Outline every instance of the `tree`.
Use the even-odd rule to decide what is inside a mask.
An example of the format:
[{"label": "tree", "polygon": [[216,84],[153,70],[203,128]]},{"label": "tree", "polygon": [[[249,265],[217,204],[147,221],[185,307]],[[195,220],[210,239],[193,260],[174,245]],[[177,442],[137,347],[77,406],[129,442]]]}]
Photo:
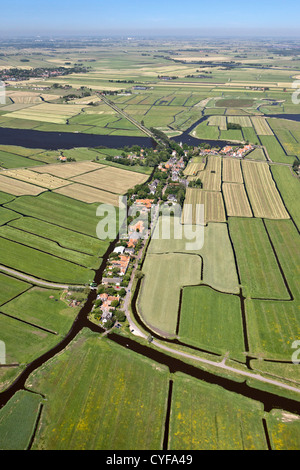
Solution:
[{"label": "tree", "polygon": [[199,178],[193,181],[190,181],[188,186],[194,188],[201,188],[203,187],[203,183],[202,182]]},{"label": "tree", "polygon": [[109,329],[112,328],[115,322],[113,319],[110,319],[106,321],[104,325],[105,325],[105,329]]},{"label": "tree", "polygon": [[97,310],[93,312],[94,316],[94,317],[96,320],[100,320],[102,315],[102,312],[99,310]]},{"label": "tree", "polygon": [[144,274],[141,270],[137,269],[136,272],[135,276],[137,280],[139,280],[143,278],[144,276]]},{"label": "tree", "polygon": [[127,319],[126,318],[125,312],[124,312],[121,310],[115,310],[114,315],[117,321],[122,322],[123,322]]},{"label": "tree", "polygon": [[294,171],[298,171],[299,169],[299,167],[300,163],[298,159],[296,158],[293,163],[292,167]]}]

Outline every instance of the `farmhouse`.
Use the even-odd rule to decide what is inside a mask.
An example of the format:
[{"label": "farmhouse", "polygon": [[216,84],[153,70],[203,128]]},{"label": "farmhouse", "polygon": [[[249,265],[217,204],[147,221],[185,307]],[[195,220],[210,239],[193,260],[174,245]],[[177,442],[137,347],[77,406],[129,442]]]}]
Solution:
[{"label": "farmhouse", "polygon": [[176,203],[177,202],[177,198],[176,197],[174,194],[171,194],[167,196],[167,200],[170,202]]},{"label": "farmhouse", "polygon": [[231,146],[225,146],[221,151],[221,153],[228,153],[232,151],[233,149],[233,147]]},{"label": "farmhouse", "polygon": [[136,206],[140,206],[145,209],[150,210],[153,202],[153,199],[137,199],[135,202],[135,204]]},{"label": "farmhouse", "polygon": [[144,86],[135,86],[131,88],[134,90],[146,90],[150,87]]},{"label": "farmhouse", "polygon": [[119,286],[121,284],[122,280],[122,278],[120,277],[103,277],[102,280],[102,284],[107,286],[108,285],[114,285]]},{"label": "farmhouse", "polygon": [[110,266],[108,266],[108,269],[111,270],[114,268],[118,268],[119,270],[119,274],[120,276],[124,276],[127,270],[130,260],[130,256],[122,255],[120,255],[119,259],[113,260],[110,261]]},{"label": "farmhouse", "polygon": [[114,253],[123,254],[125,249],[125,247],[123,246],[120,246],[116,247],[113,251]]},{"label": "farmhouse", "polygon": [[150,190],[150,194],[154,195],[156,192],[159,181],[160,180],[155,179],[153,182],[148,184],[149,190]]}]

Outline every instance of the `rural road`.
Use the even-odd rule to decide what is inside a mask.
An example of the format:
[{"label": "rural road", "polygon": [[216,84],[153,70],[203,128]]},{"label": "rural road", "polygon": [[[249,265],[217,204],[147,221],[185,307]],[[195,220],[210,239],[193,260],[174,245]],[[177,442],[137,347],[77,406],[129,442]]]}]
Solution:
[{"label": "rural road", "polygon": [[152,343],[157,347],[173,354],[174,354],[206,364],[237,374],[253,379],[273,385],[275,385],[290,391],[296,392],[296,393],[300,394],[300,388],[294,387],[272,379],[269,379],[258,374],[253,373],[237,369],[226,365],[224,360],[219,363],[206,359],[176,350],[157,342],[157,341],[153,340]]},{"label": "rural road", "polygon": [[[64,289],[68,289],[69,285],[70,284],[62,284],[45,281],[28,275],[24,273],[14,270],[2,265],[0,265],[0,271],[7,273],[19,278],[24,279],[24,280],[34,284],[52,288]],[[72,286],[75,287],[81,288],[85,286]]]}]

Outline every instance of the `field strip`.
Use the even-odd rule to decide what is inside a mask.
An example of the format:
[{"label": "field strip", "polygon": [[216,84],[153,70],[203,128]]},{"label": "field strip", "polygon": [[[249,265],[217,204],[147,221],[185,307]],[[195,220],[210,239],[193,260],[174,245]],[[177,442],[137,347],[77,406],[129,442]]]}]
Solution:
[{"label": "field strip", "polygon": [[241,170],[240,160],[233,159],[229,158],[223,158],[223,167],[222,178],[224,182],[233,183],[239,183],[243,184],[243,178]]},{"label": "field strip", "polygon": [[222,193],[217,191],[208,191],[200,189],[194,188],[187,188],[185,201],[183,211],[187,212],[186,217],[187,217],[192,221],[192,225],[196,223],[196,208],[197,204],[204,204],[204,223],[211,222],[225,222],[226,218]]},{"label": "field strip", "polygon": [[[12,269],[2,265],[0,265],[0,271],[2,271],[11,274],[11,275],[25,280],[37,285],[41,285],[41,286],[59,289],[68,289],[69,285],[65,284],[61,284],[45,281],[28,275]],[[73,286],[76,287],[84,287],[82,286]]]},{"label": "field strip", "polygon": [[4,170],[0,173],[7,177],[13,178],[19,180],[32,184],[36,186],[40,186],[47,189],[55,189],[70,184],[70,182],[64,179],[45,173],[39,173],[26,169],[13,169],[11,170]]},{"label": "field strip", "polygon": [[51,334],[55,335],[59,334],[57,332],[43,327],[38,325],[24,320],[20,318],[16,317],[4,312],[0,311],[0,314],[8,317],[19,322],[24,323],[33,327],[41,330]]},{"label": "field strip", "polygon": [[41,173],[50,174],[59,178],[69,178],[105,167],[106,166],[98,163],[91,162],[87,162],[83,161],[84,162],[68,163],[64,163],[50,164],[41,166],[34,169],[35,172]]},{"label": "field strip", "polygon": [[252,123],[257,134],[258,135],[274,135],[274,134],[268,123],[268,122],[265,118],[261,117],[251,117]]},{"label": "field strip", "polygon": [[252,211],[246,194],[245,189],[243,184],[235,183],[223,183],[222,188],[223,193],[225,201],[226,209],[228,216],[247,217],[252,217]]},{"label": "field strip", "polygon": [[72,182],[81,183],[85,185],[91,186],[99,190],[106,191],[117,194],[124,194],[131,188],[138,184],[144,183],[149,177],[149,175],[139,173],[125,170],[114,167],[107,166],[94,171],[93,171],[83,175],[71,178]]},{"label": "field strip", "polygon": [[268,164],[264,163],[248,161],[243,161],[242,164],[243,173],[245,181],[245,185],[255,217],[281,219],[288,219],[289,215],[286,210],[280,195],[273,180]]},{"label": "field strip", "polygon": [[74,199],[79,200],[83,202],[90,203],[95,203],[97,202],[107,204],[111,204],[114,206],[118,206],[119,200],[119,196],[116,194],[108,191],[104,191],[100,189],[84,184],[74,183],[67,186],[58,189],[53,192],[55,192]]},{"label": "field strip", "polygon": [[18,196],[29,195],[36,196],[45,191],[46,189],[36,185],[22,181],[17,180],[0,174],[0,190],[9,194],[14,194],[12,195]]}]

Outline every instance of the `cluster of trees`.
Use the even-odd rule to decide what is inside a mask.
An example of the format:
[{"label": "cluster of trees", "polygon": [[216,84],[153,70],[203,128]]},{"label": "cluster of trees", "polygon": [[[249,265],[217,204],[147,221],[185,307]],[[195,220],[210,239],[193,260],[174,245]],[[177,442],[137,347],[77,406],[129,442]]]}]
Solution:
[{"label": "cluster of trees", "polygon": [[161,79],[174,80],[178,78],[178,76],[170,76],[158,75],[158,79]]},{"label": "cluster of trees", "polygon": [[21,69],[17,68],[7,69],[0,71],[0,79],[5,79],[14,78],[18,80],[26,80],[30,78],[43,77],[48,76],[46,77],[61,76],[68,75],[74,73],[87,73],[90,68],[80,66],[76,66],[71,68],[60,67],[50,68],[42,68],[42,67],[30,69]]},{"label": "cluster of trees", "polygon": [[[156,148],[157,152],[154,152],[154,149],[150,148],[144,149],[144,157],[134,160],[130,160],[127,158],[129,153],[134,153],[139,155],[141,151],[141,147],[137,145],[131,147],[125,146],[121,149],[121,158],[117,158],[112,156],[107,156],[106,160],[115,162],[129,166],[137,165],[149,167],[153,167],[157,166],[160,162],[164,162],[168,161],[171,156],[173,150],[176,150],[179,156],[184,156],[184,149],[188,149],[188,146],[184,146],[181,148],[176,142],[169,140],[166,136],[166,145],[159,144]],[[158,130],[157,133],[161,133]]]},{"label": "cluster of trees", "polygon": [[300,163],[298,159],[296,158],[293,163],[292,167],[295,172],[298,172],[299,170]]},{"label": "cluster of trees", "polygon": [[122,80],[118,79],[118,80],[109,79],[108,81],[114,83],[127,83],[132,84],[130,83],[135,83],[135,81],[133,80]]},{"label": "cluster of trees", "polygon": [[179,203],[182,207],[185,199],[186,188],[184,184],[173,183],[170,183],[167,187],[164,194],[162,198],[165,202],[166,201],[168,196],[171,194],[175,195],[178,203]]},{"label": "cluster of trees", "polygon": [[190,181],[188,186],[192,188],[197,188],[201,189],[203,187],[203,183],[202,183],[201,179],[197,178],[199,179],[193,180],[195,181]]},{"label": "cluster of trees", "polygon": [[[69,101],[73,99],[84,98],[92,95],[92,89],[81,86],[80,89],[75,92],[69,93],[70,94],[63,96],[65,102]],[[54,84],[54,88],[56,84]],[[59,88],[59,85],[58,86]]]},{"label": "cluster of trees", "polygon": [[227,130],[233,129],[237,129],[241,130],[242,128],[240,124],[234,123],[229,123],[228,121],[227,126]]},{"label": "cluster of trees", "polygon": [[[186,74],[185,78],[210,78],[211,80],[212,76],[208,76],[204,75],[204,72],[203,74],[193,75],[195,74],[187,75]],[[209,72],[210,74],[213,72]]]}]

